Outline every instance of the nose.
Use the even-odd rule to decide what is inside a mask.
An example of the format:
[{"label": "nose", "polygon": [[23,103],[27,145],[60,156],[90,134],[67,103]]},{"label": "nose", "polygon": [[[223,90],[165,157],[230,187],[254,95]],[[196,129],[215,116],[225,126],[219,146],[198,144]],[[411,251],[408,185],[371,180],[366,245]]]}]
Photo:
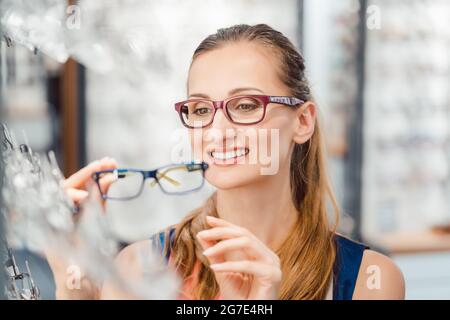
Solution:
[{"label": "nose", "polygon": [[236,130],[235,126],[226,116],[223,109],[218,109],[215,115],[212,123],[209,128],[213,130],[209,130],[208,136],[217,142],[224,140],[234,139],[236,135]]},{"label": "nose", "polygon": [[212,128],[218,129],[220,130],[232,128],[234,125],[227,117],[225,113],[224,109],[218,109],[215,114],[213,121],[211,125]]}]

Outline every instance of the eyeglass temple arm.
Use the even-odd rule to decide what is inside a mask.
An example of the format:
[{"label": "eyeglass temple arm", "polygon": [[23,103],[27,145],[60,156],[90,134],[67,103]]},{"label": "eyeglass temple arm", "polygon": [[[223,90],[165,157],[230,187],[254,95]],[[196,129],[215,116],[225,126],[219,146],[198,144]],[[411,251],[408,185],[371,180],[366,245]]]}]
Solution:
[{"label": "eyeglass temple arm", "polygon": [[274,96],[270,96],[269,98],[270,102],[275,103],[283,104],[285,105],[294,106],[305,103],[306,102],[302,100],[295,97]]},{"label": "eyeglass temple arm", "polygon": [[[167,171],[162,173],[158,172],[156,174],[158,179],[165,179],[172,184],[176,186],[179,186],[180,184],[181,183],[172,178],[166,175]],[[150,186],[153,187],[157,182],[158,181],[154,180],[150,182]]]}]

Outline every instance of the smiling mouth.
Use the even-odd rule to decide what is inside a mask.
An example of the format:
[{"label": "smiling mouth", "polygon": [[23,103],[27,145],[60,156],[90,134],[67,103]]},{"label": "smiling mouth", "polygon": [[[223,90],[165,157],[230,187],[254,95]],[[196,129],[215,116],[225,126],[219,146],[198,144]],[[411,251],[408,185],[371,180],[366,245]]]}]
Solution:
[{"label": "smiling mouth", "polygon": [[237,159],[237,158],[245,156],[249,153],[249,149],[247,148],[237,148],[237,149],[224,152],[216,151],[212,151],[208,152],[209,156],[215,160],[221,161],[225,161],[233,159]]}]

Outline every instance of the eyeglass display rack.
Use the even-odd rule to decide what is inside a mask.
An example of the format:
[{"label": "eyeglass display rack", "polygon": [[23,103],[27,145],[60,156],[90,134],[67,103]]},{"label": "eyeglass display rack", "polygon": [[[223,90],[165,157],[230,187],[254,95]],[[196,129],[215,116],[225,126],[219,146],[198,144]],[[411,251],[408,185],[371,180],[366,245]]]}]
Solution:
[{"label": "eyeglass display rack", "polygon": [[[6,244],[2,236],[0,236],[0,258],[1,262],[0,265],[3,266],[3,262],[6,258]],[[0,235],[5,235],[4,231],[3,214],[1,214],[2,210],[3,202],[2,196],[0,193]],[[5,288],[6,271],[2,268],[0,268],[0,288]],[[3,118],[3,88],[0,83],[0,118]],[[3,178],[3,166],[0,166],[0,190],[2,190]],[[0,300],[4,300],[6,297],[4,290],[0,290]],[[2,154],[3,150],[4,149],[0,148],[0,159]],[[2,73],[2,67],[0,63],[0,76]],[[0,49],[0,62],[1,60],[2,53]],[[0,35],[1,33],[1,24],[0,26]]]},{"label": "eyeglass display rack", "polygon": [[364,215],[362,230],[367,237],[372,238],[381,234],[419,232],[450,223],[449,179],[450,167],[449,154],[450,130],[450,96],[449,92],[450,76],[450,3],[446,1],[405,0],[397,1],[375,0],[367,4],[379,6],[381,11],[382,23],[380,30],[368,30],[366,35],[364,116],[364,139],[363,202],[362,211]]},{"label": "eyeglass display rack", "polygon": [[334,140],[336,151],[331,153],[341,158],[342,174],[341,184],[343,184],[342,201],[343,210],[342,215],[342,230],[350,234],[357,239],[361,239],[361,187],[362,183],[360,173],[363,159],[362,155],[363,141],[361,137],[363,121],[363,97],[361,93],[364,87],[364,55],[365,35],[363,14],[366,6],[366,1],[353,1],[349,0],[346,7],[341,10],[337,10],[333,17],[336,37],[335,44],[337,51],[336,57],[333,63],[333,70],[331,74],[330,94],[333,98],[331,105],[333,119],[336,114],[342,123],[330,133],[337,132],[341,138]]},{"label": "eyeglass display rack", "polygon": [[3,121],[16,131],[20,133],[25,132],[30,143],[38,151],[55,150],[66,175],[72,174],[86,163],[86,130],[85,67],[73,60],[69,60],[64,64],[59,64],[38,51],[34,54],[26,48],[14,42],[8,46],[6,41],[1,42],[6,67],[3,74],[5,89]]},{"label": "eyeglass display rack", "polygon": [[[345,224],[349,225],[344,231],[357,239],[377,243],[379,238],[399,233],[411,233],[428,230],[435,226],[448,224],[450,220],[449,181],[450,162],[449,157],[450,99],[449,95],[450,35],[449,21],[450,5],[448,1],[424,1],[348,0],[338,4],[331,1],[314,1],[315,6],[322,6],[322,16],[322,22],[333,36],[327,39],[329,52],[326,57],[316,58],[316,66],[325,60],[330,71],[320,81],[327,82],[319,106],[324,112],[327,147],[331,162],[337,163],[332,170],[332,180],[337,188]],[[317,26],[306,23],[304,32],[307,36],[314,33],[313,41],[305,41],[304,48],[305,53],[318,41]],[[378,10],[381,18],[380,29],[368,27],[367,21],[373,13],[370,9]],[[319,52],[315,46],[307,60],[307,67]]]},{"label": "eyeglass display rack", "polygon": [[[55,150],[59,161],[67,176],[85,164],[86,155],[85,140],[85,84],[84,67],[72,59],[63,65],[48,57],[38,49],[31,51],[19,41],[9,37],[8,33],[0,32],[0,73],[1,77],[0,92],[0,119],[11,127],[19,134],[19,138],[28,140],[36,151],[45,153],[49,150]],[[8,251],[2,227],[5,227],[2,213],[0,215],[0,288],[5,288],[15,281],[36,280],[37,285],[43,289],[41,297],[47,299],[54,299],[53,281],[46,281],[51,278],[50,269],[42,257],[28,250],[14,247]],[[34,299],[39,298],[39,293],[31,296],[11,296],[0,289],[0,299]],[[6,273],[3,264],[14,260],[14,264],[7,268]],[[0,212],[2,212],[2,200],[0,196]],[[31,276],[29,269],[33,270],[34,280]],[[0,184],[2,180],[2,172],[0,172]],[[21,3],[16,4],[19,11]]]},{"label": "eyeglass display rack", "polygon": [[341,211],[339,227],[339,231],[358,239],[360,238],[361,187],[362,135],[362,92],[364,76],[364,32],[361,16],[365,5],[364,1],[354,0],[331,1],[327,0],[305,0],[303,6],[303,14],[304,22],[302,26],[303,46],[302,50],[306,61],[306,69],[312,91],[318,106],[319,120],[323,121],[324,135],[327,149],[328,163],[331,179]]}]

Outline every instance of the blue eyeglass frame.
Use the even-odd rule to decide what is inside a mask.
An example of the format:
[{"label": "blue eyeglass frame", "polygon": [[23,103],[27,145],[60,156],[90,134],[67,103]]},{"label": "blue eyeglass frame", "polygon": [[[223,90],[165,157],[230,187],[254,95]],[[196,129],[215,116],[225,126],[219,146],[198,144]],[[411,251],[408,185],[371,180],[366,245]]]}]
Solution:
[{"label": "blue eyeglass frame", "polygon": [[[169,195],[181,195],[190,193],[198,190],[202,188],[204,184],[205,176],[205,172],[209,166],[206,162],[189,162],[191,163],[172,164],[166,165],[153,170],[144,170],[129,168],[121,168],[98,171],[93,173],[92,176],[93,179],[96,183],[101,196],[103,200],[111,200],[126,201],[134,199],[139,197],[142,193],[144,188],[145,180],[149,178],[153,178],[156,182],[163,193]],[[130,172],[139,173],[142,175],[142,181],[141,186],[137,194],[133,196],[125,197],[109,197],[101,190],[100,181],[100,175],[107,173],[114,173],[117,172],[118,174]],[[176,192],[170,192],[166,191],[159,181],[157,174],[160,170],[171,168],[183,167],[184,165],[189,172],[202,170],[202,180],[201,184],[197,187],[186,191]]]}]

